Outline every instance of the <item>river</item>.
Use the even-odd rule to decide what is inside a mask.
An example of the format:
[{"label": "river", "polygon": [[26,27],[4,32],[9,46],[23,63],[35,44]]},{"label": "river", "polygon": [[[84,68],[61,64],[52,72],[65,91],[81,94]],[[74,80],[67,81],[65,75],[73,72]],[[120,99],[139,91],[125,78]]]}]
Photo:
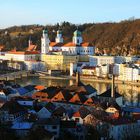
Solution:
[{"label": "river", "polygon": [[[115,84],[117,91],[124,96],[125,101],[125,105],[126,104],[130,106],[140,106],[140,86],[131,85],[119,84]],[[73,85],[75,82],[75,80],[66,80],[66,79],[64,80],[60,79],[62,80],[56,79],[40,79],[37,77],[27,77],[29,78],[25,78],[19,79],[18,78],[17,83],[23,86],[27,85],[27,84],[44,85],[48,87],[49,86],[64,86]],[[103,83],[93,82],[81,81],[85,84],[90,84],[95,88],[96,88],[99,93],[102,93],[107,90],[107,88],[111,86],[111,85],[107,83]]]}]

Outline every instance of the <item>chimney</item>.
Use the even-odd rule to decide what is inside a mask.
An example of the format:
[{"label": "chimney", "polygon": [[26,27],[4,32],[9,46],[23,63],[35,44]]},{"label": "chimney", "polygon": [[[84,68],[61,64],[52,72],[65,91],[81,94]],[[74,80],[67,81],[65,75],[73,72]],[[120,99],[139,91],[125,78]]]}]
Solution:
[{"label": "chimney", "polygon": [[78,72],[76,72],[76,85],[79,86],[80,82],[80,73]]},{"label": "chimney", "polygon": [[112,75],[112,84],[111,93],[111,97],[114,98],[115,97],[114,93],[115,95],[115,90],[114,85],[115,87],[114,79],[115,77],[113,73]]}]

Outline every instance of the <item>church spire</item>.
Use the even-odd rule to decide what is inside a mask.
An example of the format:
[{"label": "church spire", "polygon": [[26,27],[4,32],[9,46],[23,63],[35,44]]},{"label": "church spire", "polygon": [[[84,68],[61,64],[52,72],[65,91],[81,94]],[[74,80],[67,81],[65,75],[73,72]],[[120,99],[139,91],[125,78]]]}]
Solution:
[{"label": "church spire", "polygon": [[60,28],[57,32],[57,37],[56,35],[55,41],[58,43],[63,43],[63,41],[62,32]]},{"label": "church spire", "polygon": [[30,35],[28,42],[28,46],[29,48],[32,44],[32,40]]},{"label": "church spire", "polygon": [[[77,45],[80,45],[81,44],[83,40],[82,37],[81,33],[78,29],[74,32],[73,39],[73,43]],[[78,28],[78,27],[77,26],[77,28]]]},{"label": "church spire", "polygon": [[43,54],[47,54],[49,51],[49,45],[50,41],[48,35],[48,30],[46,29],[44,30],[43,31],[43,32],[41,40],[41,53]]}]

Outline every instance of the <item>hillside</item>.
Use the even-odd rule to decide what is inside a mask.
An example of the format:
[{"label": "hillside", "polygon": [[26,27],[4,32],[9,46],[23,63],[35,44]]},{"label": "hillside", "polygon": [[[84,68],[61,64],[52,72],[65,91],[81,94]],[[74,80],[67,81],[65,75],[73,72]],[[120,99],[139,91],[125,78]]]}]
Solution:
[{"label": "hillside", "polygon": [[[95,23],[83,24],[78,26],[79,30],[82,31],[84,40],[89,42],[96,46],[99,50],[100,52],[104,52],[109,54],[118,55],[139,55],[140,53],[140,19],[136,19],[138,20],[130,20],[124,21],[117,23],[101,23],[93,24]],[[53,25],[49,25],[45,26],[39,25],[20,26],[16,26],[1,30],[0,31],[0,47],[4,46],[5,51],[6,50],[10,50],[14,48],[17,48],[17,50],[24,50],[27,48],[28,44],[28,40],[31,35],[31,37],[33,41],[33,43],[38,45],[38,50],[40,50],[40,40],[42,33],[43,28],[47,28],[49,32],[49,37],[51,41],[54,41],[56,34],[56,29],[61,28],[63,32],[64,41],[66,42],[71,41],[74,30],[76,30],[77,26],[68,22],[62,22],[64,23]]]}]

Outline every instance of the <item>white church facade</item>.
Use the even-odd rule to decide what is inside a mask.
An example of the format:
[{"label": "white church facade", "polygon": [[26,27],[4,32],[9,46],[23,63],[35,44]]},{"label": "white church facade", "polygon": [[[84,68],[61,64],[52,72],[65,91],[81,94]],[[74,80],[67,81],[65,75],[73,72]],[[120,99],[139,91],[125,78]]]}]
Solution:
[{"label": "white church facade", "polygon": [[83,39],[80,31],[76,30],[74,33],[72,42],[64,43],[63,44],[63,40],[62,31],[60,30],[57,31],[57,35],[55,39],[55,42],[50,42],[48,35],[48,31],[47,30],[43,30],[43,34],[41,40],[41,54],[47,54],[52,51],[59,52],[64,52],[68,54],[69,55],[93,55],[95,51],[95,47],[93,46],[88,42],[83,42]]}]

